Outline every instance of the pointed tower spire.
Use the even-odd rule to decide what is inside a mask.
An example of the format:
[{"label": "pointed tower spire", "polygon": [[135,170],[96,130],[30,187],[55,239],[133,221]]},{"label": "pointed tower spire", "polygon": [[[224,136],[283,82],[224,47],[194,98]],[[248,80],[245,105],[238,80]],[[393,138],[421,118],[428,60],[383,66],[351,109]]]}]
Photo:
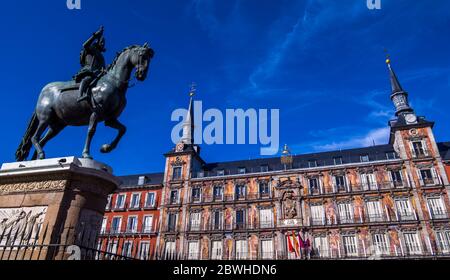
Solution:
[{"label": "pointed tower spire", "polygon": [[396,108],[396,116],[399,117],[414,114],[414,110],[410,107],[408,99],[408,93],[404,91],[392,66],[390,58],[388,54],[386,61],[387,66],[389,71],[392,91],[391,98]]},{"label": "pointed tower spire", "polygon": [[195,94],[196,90],[196,86],[195,83],[192,83],[189,95],[190,95],[190,99],[188,111],[183,126],[183,135],[181,141],[183,143],[189,145],[194,144],[194,113],[193,98]]}]

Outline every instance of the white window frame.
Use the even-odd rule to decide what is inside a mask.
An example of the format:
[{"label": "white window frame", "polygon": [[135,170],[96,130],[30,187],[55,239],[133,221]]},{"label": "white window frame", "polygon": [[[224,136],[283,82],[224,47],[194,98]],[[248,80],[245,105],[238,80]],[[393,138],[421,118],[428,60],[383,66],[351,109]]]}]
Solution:
[{"label": "white window frame", "polygon": [[[111,225],[111,229],[110,229],[112,233],[121,233],[122,223],[123,217],[121,216],[116,216],[112,218]],[[116,219],[119,220],[118,226],[117,229],[115,229],[113,228],[114,224],[114,220]]]},{"label": "white window frame", "polygon": [[235,245],[236,243],[236,260],[244,260],[248,259],[248,240],[236,240]]},{"label": "white window frame", "polygon": [[263,228],[273,228],[274,226],[274,222],[273,213],[274,213],[272,208],[268,208],[264,209],[260,209],[260,227]]},{"label": "white window frame", "polygon": [[132,256],[134,244],[135,243],[131,240],[127,240],[123,243],[122,248],[122,256],[128,257],[131,258]]},{"label": "white window frame", "polygon": [[355,222],[354,217],[354,213],[353,204],[350,202],[343,202],[338,204],[339,213],[340,223],[343,224],[350,224]]},{"label": "white window frame", "polygon": [[138,254],[139,259],[144,260],[149,260],[150,258],[150,245],[151,247],[150,241],[140,241],[139,246],[139,256]]},{"label": "white window frame", "polygon": [[[127,198],[127,194],[118,194],[116,198],[115,208],[118,209],[124,209],[125,207],[126,200]],[[123,200],[121,204],[119,206],[119,197],[123,197]]]},{"label": "white window frame", "polygon": [[446,254],[450,253],[450,230],[443,230],[441,231],[436,231],[436,240],[441,253]]},{"label": "white window frame", "polygon": [[275,256],[274,253],[274,243],[273,239],[262,239],[261,242],[261,259],[266,260],[273,260]]},{"label": "white window frame", "polygon": [[380,200],[369,200],[371,201],[366,201],[366,205],[368,216],[370,222],[383,222],[384,220],[384,216],[383,218],[384,212],[383,214],[382,204]]},{"label": "white window frame", "polygon": [[[147,208],[151,208],[155,207],[156,199],[156,192],[148,192],[146,193],[145,206]],[[153,197],[151,205],[149,205],[149,198],[152,197]]]},{"label": "white window frame", "polygon": [[201,229],[202,212],[191,212],[189,218],[190,231],[200,231]]},{"label": "white window frame", "polygon": [[378,190],[378,184],[375,172],[369,172],[367,173],[362,173],[360,174],[361,184],[363,188],[363,190],[367,191],[372,190]]},{"label": "white window frame", "polygon": [[[396,211],[398,215],[401,220],[417,220],[414,209],[413,208],[411,203],[410,198],[402,198],[400,199],[396,199],[395,201]],[[413,217],[415,219],[410,219]]]},{"label": "white window frame", "polygon": [[214,260],[222,260],[223,256],[223,241],[214,240],[211,244],[211,259]]},{"label": "white window frame", "polygon": [[199,260],[200,258],[200,241],[196,240],[198,241],[188,241],[188,260]]},{"label": "white window frame", "polygon": [[419,232],[405,232],[407,233],[403,233],[403,235],[406,247],[408,254],[413,255],[421,255],[423,251],[422,245],[420,239]]},{"label": "white window frame", "polygon": [[164,257],[166,260],[170,260],[175,259],[176,255],[176,242],[174,241],[166,241],[165,244],[164,253]]},{"label": "white window frame", "polygon": [[[132,193],[130,199],[130,204],[129,208],[132,209],[138,209],[140,208],[141,200],[141,193]],[[138,196],[137,200],[137,204],[136,206],[133,200],[134,197]]]},{"label": "white window frame", "polygon": [[[153,230],[154,216],[152,215],[144,215],[143,218],[142,225],[142,229],[143,233],[151,233]],[[150,225],[147,225],[148,222],[146,222],[148,218],[151,222]]]},{"label": "white window frame", "polygon": [[434,197],[428,197],[427,200],[427,204],[429,212],[430,215],[432,219],[444,219],[448,217],[444,201],[442,196],[436,196]]},{"label": "white window frame", "polygon": [[325,225],[326,223],[326,219],[325,214],[324,205],[312,205],[310,206],[311,216],[311,221],[312,225]]},{"label": "white window frame", "polygon": [[147,177],[145,176],[139,176],[138,181],[138,185],[141,186],[145,185]]},{"label": "white window frame", "polygon": [[[127,233],[137,233],[138,223],[138,216],[136,215],[131,215],[127,217],[127,225],[126,229]],[[132,220],[135,222],[132,224],[132,228],[130,228],[130,221]]]},{"label": "white window frame", "polygon": [[353,257],[357,257],[359,256],[358,247],[358,240],[357,236],[352,234],[353,235],[343,235],[342,237],[344,248],[346,255],[346,256]]},{"label": "white window frame", "polygon": [[373,233],[372,236],[373,250],[374,250],[373,254],[377,256],[389,256],[390,254],[390,249],[389,236],[385,233]]},{"label": "white window frame", "polygon": [[107,217],[103,217],[101,228],[101,233],[104,233],[102,234],[106,233],[107,225],[108,218]]},{"label": "white window frame", "polygon": [[326,236],[317,236],[315,237],[314,238],[314,247],[317,251],[318,254],[320,258],[329,258],[330,256],[329,246],[328,237]]}]

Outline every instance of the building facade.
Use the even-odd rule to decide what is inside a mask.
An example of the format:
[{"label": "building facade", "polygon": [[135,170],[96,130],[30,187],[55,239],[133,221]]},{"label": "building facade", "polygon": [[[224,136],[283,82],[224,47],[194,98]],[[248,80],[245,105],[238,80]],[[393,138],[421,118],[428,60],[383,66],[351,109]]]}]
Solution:
[{"label": "building facade", "polygon": [[106,211],[103,220],[97,250],[132,258],[136,258],[144,260],[155,259],[157,239],[159,228],[159,221],[160,217],[159,213],[163,174],[145,174],[139,175],[121,177],[122,183],[118,191],[114,194],[109,196]]},{"label": "building facade", "polygon": [[[286,146],[281,157],[275,158],[215,163],[205,163],[200,154],[200,147],[194,144],[193,133],[193,102],[192,97],[184,126],[182,139],[166,156],[165,170],[160,182],[158,196],[158,228],[151,240],[156,240],[154,258],[161,259],[225,260],[294,259],[316,258],[324,259],[417,258],[450,257],[449,180],[450,143],[437,143],[433,133],[434,123],[416,114],[409,104],[408,98],[388,60],[388,67],[392,89],[390,97],[396,109],[396,118],[389,123],[391,134],[389,144],[349,150],[292,156]],[[108,211],[106,229],[118,212]],[[120,189],[120,193],[131,195],[132,191]],[[113,205],[120,194],[115,194],[112,200]]]}]

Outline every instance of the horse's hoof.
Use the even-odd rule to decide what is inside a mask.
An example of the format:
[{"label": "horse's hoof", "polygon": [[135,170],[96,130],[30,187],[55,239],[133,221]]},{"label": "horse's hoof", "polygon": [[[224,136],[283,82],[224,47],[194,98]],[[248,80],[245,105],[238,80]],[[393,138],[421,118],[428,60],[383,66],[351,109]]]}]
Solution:
[{"label": "horse's hoof", "polygon": [[107,144],[106,144],[102,146],[100,150],[102,154],[103,153],[110,153],[113,149],[111,145]]}]

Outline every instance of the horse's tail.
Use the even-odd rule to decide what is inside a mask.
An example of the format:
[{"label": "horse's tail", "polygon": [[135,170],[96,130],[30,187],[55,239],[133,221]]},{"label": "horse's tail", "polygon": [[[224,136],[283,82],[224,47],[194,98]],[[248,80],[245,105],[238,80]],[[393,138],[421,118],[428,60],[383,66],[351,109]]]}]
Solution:
[{"label": "horse's tail", "polygon": [[32,143],[31,139],[34,134],[36,131],[39,124],[39,120],[38,120],[36,112],[34,112],[24,136],[23,135],[22,141],[18,148],[16,152],[16,159],[18,162],[23,161],[27,159],[31,149]]}]

